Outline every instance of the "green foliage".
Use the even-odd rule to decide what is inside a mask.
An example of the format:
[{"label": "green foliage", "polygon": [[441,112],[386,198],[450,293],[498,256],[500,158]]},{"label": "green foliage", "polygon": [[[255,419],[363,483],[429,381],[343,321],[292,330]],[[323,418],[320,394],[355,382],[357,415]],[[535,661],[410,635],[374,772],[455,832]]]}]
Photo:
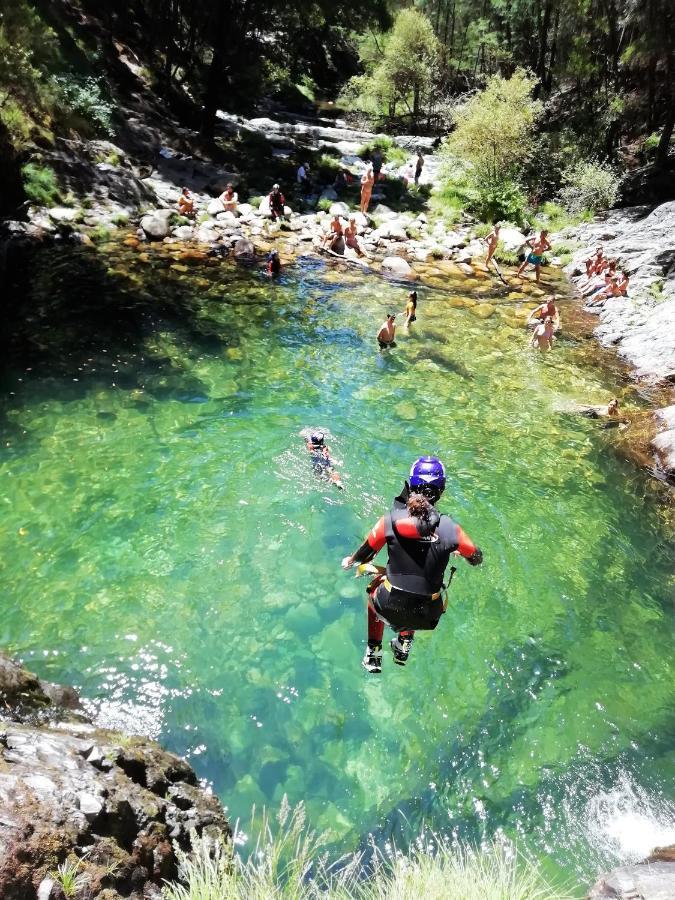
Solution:
[{"label": "green foliage", "polygon": [[253,196],[248,198],[248,202],[254,209],[259,209],[260,206],[264,198],[263,196]]},{"label": "green foliage", "polygon": [[430,21],[421,11],[413,7],[400,10],[397,14],[391,31],[382,38],[383,48],[374,57],[371,52],[362,56],[362,63],[366,69],[366,74],[351,79],[343,93],[343,102],[373,115],[385,113],[393,117],[402,105],[413,118],[418,118],[429,104],[435,80],[440,64],[440,46]]},{"label": "green foliage", "polygon": [[24,165],[21,170],[24,191],[29,200],[39,206],[53,206],[60,200],[60,189],[54,172],[50,167],[42,165],[36,162],[31,162]]},{"label": "green foliage", "polygon": [[489,80],[484,90],[477,94],[455,113],[455,130],[445,145],[445,153],[453,155],[470,164],[474,183],[495,187],[500,184],[519,181],[525,160],[531,152],[535,123],[541,111],[541,104],[531,98],[536,81],[521,68],[509,80],[496,75]]},{"label": "green foliage", "polygon": [[57,870],[49,873],[49,877],[59,884],[65,897],[69,900],[76,898],[78,894],[87,883],[87,877],[79,871],[81,864],[80,860],[73,861],[68,859],[57,867]]},{"label": "green foliage", "polygon": [[575,214],[588,210],[596,213],[611,208],[617,202],[620,191],[620,179],[615,169],[610,165],[593,160],[580,161],[563,173],[563,187],[560,192],[560,202],[568,212]]},{"label": "green foliage", "polygon": [[92,124],[95,132],[109,136],[115,135],[112,119],[113,113],[113,105],[106,96],[101,79],[97,79],[91,76],[82,77],[73,75],[58,75],[53,78],[61,101],[70,112]]},{"label": "green foliage", "polygon": [[329,212],[333,202],[335,202],[325,198],[321,198],[317,204],[317,210],[327,212]]},{"label": "green foliage", "polygon": [[420,897],[430,900],[569,900],[569,894],[555,889],[547,883],[537,865],[502,846],[497,845],[476,851],[455,847],[435,835],[425,835],[424,845],[405,853],[397,852],[386,856],[375,849],[370,872],[365,872],[361,855],[340,859],[340,866],[330,866],[325,851],[325,838],[306,828],[303,804],[291,810],[284,796],[276,827],[264,812],[258,825],[260,835],[254,850],[246,860],[235,854],[231,847],[192,834],[192,853],[186,853],[177,847],[180,883],[167,884],[163,890],[164,900],[315,900],[319,897],[329,900],[415,900]]},{"label": "green foliage", "polygon": [[113,235],[112,230],[101,224],[91,229],[87,234],[94,243],[104,243],[111,240]]},{"label": "green foliage", "polygon": [[[111,221],[116,225],[122,227],[128,224],[129,220],[129,215],[126,213],[120,212],[115,214],[111,217]],[[183,217],[180,218],[185,220],[180,222],[182,224],[188,224],[188,220]]]},{"label": "green foliage", "polygon": [[576,213],[572,213],[559,204],[552,201],[548,201],[542,204],[531,219],[531,224],[535,230],[547,229],[551,234],[569,227],[573,227],[584,221],[592,219],[592,213],[588,210],[584,209]]}]

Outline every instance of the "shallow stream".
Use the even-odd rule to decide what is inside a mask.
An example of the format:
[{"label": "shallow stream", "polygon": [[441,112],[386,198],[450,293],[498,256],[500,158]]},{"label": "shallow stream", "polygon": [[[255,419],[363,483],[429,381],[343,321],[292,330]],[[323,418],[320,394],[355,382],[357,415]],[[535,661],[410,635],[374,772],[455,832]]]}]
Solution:
[{"label": "shallow stream", "polygon": [[[662,531],[650,480],[612,452],[612,434],[567,410],[576,402],[603,402],[623,388],[617,376],[593,364],[594,344],[563,338],[549,357],[528,350],[520,306],[491,280],[469,280],[441,268],[432,288],[420,288],[419,320],[389,355],[377,352],[373,335],[388,309],[403,310],[406,287],[305,258],[273,285],[260,273],[172,260],[160,250],[108,249],[37,253],[24,289],[28,323],[16,328],[4,375],[0,464],[0,570],[3,588],[0,645],[21,656],[40,676],[77,685],[103,724],[151,735],[192,762],[236,817],[247,819],[252,805],[305,801],[312,825],[331,830],[336,851],[353,849],[368,837],[404,842],[423,825],[473,842],[503,833],[547,860],[547,869],[580,882],[608,865],[675,838],[675,749],[672,536]],[[391,503],[416,455],[436,452],[448,466],[448,487],[440,508],[454,516],[485,552],[482,569],[459,565],[447,614],[434,634],[419,634],[405,670],[386,657],[381,677],[369,677],[360,667],[365,633],[364,584],[338,565]],[[342,493],[313,476],[299,431],[310,425],[324,427],[347,489]],[[483,320],[474,304],[478,293],[499,303],[497,313]]]}]

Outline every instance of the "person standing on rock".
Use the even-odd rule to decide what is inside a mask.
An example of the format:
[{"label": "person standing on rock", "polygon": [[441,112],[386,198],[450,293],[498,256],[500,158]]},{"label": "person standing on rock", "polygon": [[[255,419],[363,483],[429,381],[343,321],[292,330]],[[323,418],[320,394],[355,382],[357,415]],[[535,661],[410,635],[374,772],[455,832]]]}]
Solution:
[{"label": "person standing on rock", "polygon": [[386,320],[381,326],[377,334],[377,339],[379,347],[381,351],[392,348],[396,346],[395,339],[396,326],[395,323],[396,314],[388,314]]},{"label": "person standing on rock", "polygon": [[367,213],[375,181],[373,168],[369,165],[361,178],[361,193],[360,212],[365,215]]},{"label": "person standing on rock", "polygon": [[471,566],[481,565],[483,553],[450,517],[438,513],[435,507],[444,491],[446,482],[444,465],[436,457],[424,456],[414,462],[402,492],[394,501],[390,512],[380,519],[356,552],[342,560],[342,569],[349,569],[355,564],[368,564],[387,543],[388,557],[386,569],[371,567],[370,572],[380,571],[368,586],[367,630],[367,646],[362,665],[369,673],[378,674],[382,671],[382,642],[385,625],[389,625],[397,634],[390,644],[395,664],[406,666],[416,630],[434,630],[447,607],[443,596],[445,572],[452,555],[462,555]]},{"label": "person standing on rock", "polygon": [[418,185],[422,172],[424,164],[424,158],[421,150],[418,150],[416,162],[415,172],[414,179],[415,185]]},{"label": "person standing on rock", "polygon": [[371,162],[374,178],[374,182],[376,183],[380,180],[383,161],[382,152],[376,148],[371,155]]},{"label": "person standing on rock", "polygon": [[522,277],[522,273],[528,265],[532,265],[535,270],[535,280],[538,285],[540,282],[540,273],[544,255],[545,252],[551,250],[551,245],[548,239],[548,230],[542,230],[538,238],[529,239],[527,242],[531,249],[529,254],[519,268],[517,273],[517,277]]},{"label": "person standing on rock", "polygon": [[487,253],[485,262],[486,268],[489,272],[489,264],[493,257],[498,245],[499,240],[500,228],[499,222],[493,226],[492,230],[485,239],[485,241],[487,248]]},{"label": "person standing on rock", "polygon": [[537,346],[540,351],[549,353],[552,349],[554,337],[554,331],[553,320],[551,316],[547,316],[542,324],[537,325],[531,338],[530,343],[532,347]]},{"label": "person standing on rock", "polygon": [[279,184],[274,184],[272,190],[268,196],[269,207],[271,216],[274,222],[278,218],[284,218],[285,197],[280,190]]},{"label": "person standing on rock", "polygon": [[303,194],[309,193],[311,189],[310,174],[310,168],[308,163],[301,163],[298,168],[296,178],[297,178],[297,182]]}]

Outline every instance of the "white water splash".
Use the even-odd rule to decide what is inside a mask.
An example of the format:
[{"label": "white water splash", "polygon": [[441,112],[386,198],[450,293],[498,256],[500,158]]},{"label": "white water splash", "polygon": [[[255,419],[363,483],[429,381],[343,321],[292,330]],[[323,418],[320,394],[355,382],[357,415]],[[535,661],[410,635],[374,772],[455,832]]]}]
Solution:
[{"label": "white water splash", "polygon": [[638,862],[650,854],[657,847],[675,844],[675,804],[634,784],[627,774],[622,774],[615,787],[608,791],[598,793],[588,801],[585,812],[584,830],[592,847],[604,857],[621,862]]}]

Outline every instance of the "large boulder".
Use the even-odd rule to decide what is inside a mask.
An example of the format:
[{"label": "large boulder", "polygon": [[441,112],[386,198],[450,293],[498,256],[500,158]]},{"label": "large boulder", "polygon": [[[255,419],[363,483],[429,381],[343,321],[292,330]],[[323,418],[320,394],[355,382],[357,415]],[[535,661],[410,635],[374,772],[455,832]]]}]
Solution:
[{"label": "large boulder", "polygon": [[396,256],[388,257],[382,260],[381,268],[383,273],[392,275],[396,277],[410,279],[417,278],[416,274],[407,261],[401,257]]},{"label": "large boulder", "polygon": [[386,239],[397,241],[406,241],[408,237],[405,225],[402,221],[396,219],[385,222],[379,229],[380,236]]},{"label": "large boulder", "polygon": [[179,226],[173,229],[172,233],[175,238],[182,241],[186,241],[191,240],[194,236],[194,230],[193,226],[189,225],[182,225],[184,226]]},{"label": "large boulder", "polygon": [[319,200],[338,201],[338,195],[336,191],[330,187],[326,187],[321,193]]},{"label": "large boulder", "polygon": [[207,212],[209,216],[215,217],[220,214],[224,212],[223,205],[219,199],[210,200],[207,206]]},{"label": "large boulder", "polygon": [[369,213],[374,217],[384,219],[388,219],[395,218],[397,214],[387,206],[379,202]]},{"label": "large boulder", "polygon": [[338,216],[347,217],[350,213],[350,208],[346,203],[342,202],[334,202],[331,206],[329,212],[331,216],[340,215]]},{"label": "large boulder", "polygon": [[675,862],[659,862],[620,867],[601,877],[589,892],[587,900],[673,900],[675,896]]},{"label": "large boulder", "polygon": [[78,215],[78,210],[68,207],[56,207],[48,210],[49,217],[55,222],[59,224],[66,224],[74,222]]},{"label": "large boulder", "polygon": [[519,229],[511,227],[501,227],[499,237],[504,246],[505,251],[511,253],[518,251],[525,243],[527,239],[526,237]]},{"label": "large boulder", "polygon": [[253,244],[249,239],[243,237],[238,239],[234,245],[234,255],[236,260],[242,262],[252,262],[255,258],[255,248]]},{"label": "large boulder", "polygon": [[173,211],[168,209],[160,209],[147,214],[143,216],[140,222],[140,226],[147,237],[152,240],[162,240],[169,235],[170,227],[170,221]]}]

